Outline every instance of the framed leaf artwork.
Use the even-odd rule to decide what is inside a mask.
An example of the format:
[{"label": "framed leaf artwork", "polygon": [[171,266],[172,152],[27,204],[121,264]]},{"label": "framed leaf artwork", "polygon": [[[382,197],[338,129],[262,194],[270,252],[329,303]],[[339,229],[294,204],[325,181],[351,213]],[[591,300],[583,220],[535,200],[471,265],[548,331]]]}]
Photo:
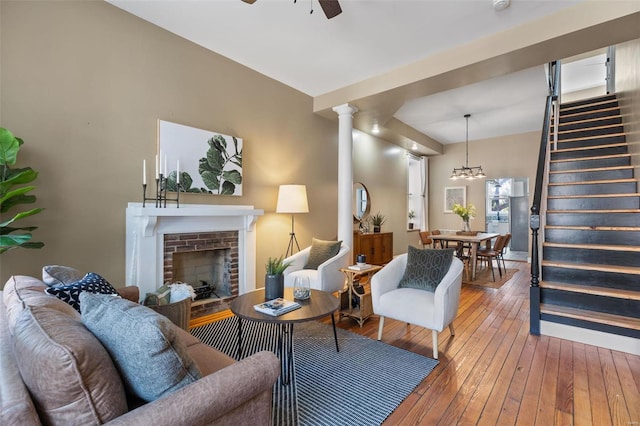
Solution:
[{"label": "framed leaf artwork", "polygon": [[242,158],[243,142],[241,138],[161,120],[158,120],[158,154],[156,162],[156,173],[163,173],[167,178],[167,190],[176,192],[179,184],[182,192],[222,195],[228,195],[241,196],[243,179],[242,168]]}]

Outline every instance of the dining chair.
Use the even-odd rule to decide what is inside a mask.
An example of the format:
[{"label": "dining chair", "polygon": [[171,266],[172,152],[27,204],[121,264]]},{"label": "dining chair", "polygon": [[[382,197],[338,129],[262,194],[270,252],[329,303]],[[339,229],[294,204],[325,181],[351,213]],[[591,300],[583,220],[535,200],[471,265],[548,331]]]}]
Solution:
[{"label": "dining chair", "polygon": [[421,231],[419,232],[420,242],[423,248],[431,247],[434,242],[430,237],[433,234],[429,231]]},{"label": "dining chair", "polygon": [[[444,245],[442,241],[438,240],[436,242],[434,239],[433,244],[433,248],[444,248]],[[439,230],[435,230],[431,231],[431,233],[432,236],[438,235],[441,235],[441,231]]]},{"label": "dining chair", "polygon": [[[504,266],[504,260],[502,256],[503,251],[507,240],[507,235],[499,235],[496,239],[493,248],[489,249],[481,249],[477,251],[477,258],[487,261],[491,270],[493,280],[495,283],[495,273],[493,267],[493,259],[497,259],[496,260],[499,272],[501,278],[502,276],[502,270],[500,264],[501,258]],[[506,266],[505,271],[506,273]]]}]

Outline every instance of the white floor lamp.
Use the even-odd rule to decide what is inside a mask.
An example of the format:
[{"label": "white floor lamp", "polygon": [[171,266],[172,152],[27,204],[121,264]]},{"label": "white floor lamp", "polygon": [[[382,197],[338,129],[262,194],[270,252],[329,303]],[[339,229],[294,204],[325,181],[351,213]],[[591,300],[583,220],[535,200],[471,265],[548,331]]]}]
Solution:
[{"label": "white floor lamp", "polygon": [[299,252],[300,248],[294,230],[294,213],[308,213],[309,211],[305,185],[280,185],[279,189],[276,213],[291,213],[291,226],[290,239],[285,257],[288,257],[290,253],[293,254],[294,242]]}]

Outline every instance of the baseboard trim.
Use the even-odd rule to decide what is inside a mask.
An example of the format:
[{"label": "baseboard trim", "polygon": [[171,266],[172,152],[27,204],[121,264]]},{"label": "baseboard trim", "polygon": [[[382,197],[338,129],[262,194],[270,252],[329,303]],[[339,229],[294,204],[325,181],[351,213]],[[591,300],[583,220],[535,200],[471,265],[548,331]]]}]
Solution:
[{"label": "baseboard trim", "polygon": [[562,324],[542,320],[540,323],[540,334],[600,347],[612,350],[624,352],[636,355],[640,355],[640,339],[624,336]]}]

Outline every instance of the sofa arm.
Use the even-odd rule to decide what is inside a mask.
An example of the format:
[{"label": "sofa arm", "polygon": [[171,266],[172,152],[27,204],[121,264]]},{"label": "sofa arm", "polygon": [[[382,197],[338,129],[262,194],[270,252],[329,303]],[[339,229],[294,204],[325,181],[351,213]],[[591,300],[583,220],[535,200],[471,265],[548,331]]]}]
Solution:
[{"label": "sofa arm", "polygon": [[[237,424],[269,425],[271,421],[271,396],[272,388],[280,373],[280,364],[276,356],[271,352],[263,351],[205,377],[167,396],[142,406],[108,423],[108,425],[173,426],[179,424],[194,426],[213,424]],[[253,404],[246,413],[236,409],[256,398],[260,398],[266,391],[266,396],[260,405]],[[245,415],[246,419],[238,424],[238,415]],[[233,412],[233,419],[225,419],[226,415]]]},{"label": "sofa arm", "polygon": [[135,303],[139,303],[140,298],[139,295],[139,287],[135,286],[125,286],[127,287],[118,288],[116,289],[119,295],[123,298],[131,301]]}]

